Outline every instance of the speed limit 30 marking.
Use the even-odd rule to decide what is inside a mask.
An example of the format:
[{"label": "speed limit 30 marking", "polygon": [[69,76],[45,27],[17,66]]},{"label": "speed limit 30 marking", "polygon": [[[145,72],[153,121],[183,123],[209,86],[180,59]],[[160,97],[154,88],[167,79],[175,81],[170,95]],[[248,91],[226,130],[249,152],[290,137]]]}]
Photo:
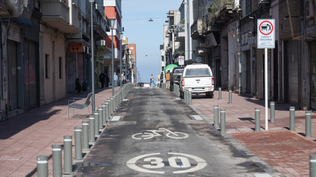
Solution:
[{"label": "speed limit 30 marking", "polygon": [[[180,153],[176,153],[168,152],[168,153],[171,157],[168,158],[168,162],[170,166],[171,167],[177,169],[181,169],[183,170],[179,170],[173,171],[173,174],[177,174],[188,173],[200,170],[204,168],[207,164],[205,160],[204,160],[199,157],[192,155]],[[127,161],[126,165],[133,170],[145,173],[163,174],[165,173],[164,171],[160,171],[154,170],[152,169],[160,169],[164,167],[165,167],[165,163],[164,163],[162,158],[158,157],[161,153],[153,153],[151,154],[147,154],[138,156],[133,158],[128,161]],[[145,164],[140,167],[136,165],[136,161],[141,161],[142,158]],[[190,159],[194,160],[197,164],[196,166],[192,166],[189,159]]]}]

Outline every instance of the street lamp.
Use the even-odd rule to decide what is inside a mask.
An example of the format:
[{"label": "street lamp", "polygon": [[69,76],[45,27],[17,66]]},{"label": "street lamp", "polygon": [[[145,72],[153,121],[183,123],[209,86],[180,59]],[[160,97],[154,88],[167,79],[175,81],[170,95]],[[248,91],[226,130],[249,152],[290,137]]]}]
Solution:
[{"label": "street lamp", "polygon": [[95,1],[96,0],[89,0],[91,7],[91,20],[90,18],[91,22],[91,45],[90,43],[91,49],[91,64],[92,80],[92,113],[94,113],[95,109],[95,83],[94,78],[95,80],[94,71],[94,44],[93,27],[93,5]]},{"label": "street lamp", "polygon": [[120,32],[120,77],[121,77],[120,82],[120,86],[122,89],[122,50],[123,52],[122,45],[123,34],[124,33]]},{"label": "street lamp", "polygon": [[110,21],[111,34],[112,38],[112,97],[114,94],[114,56],[113,41],[113,31],[115,28],[116,19],[114,19],[113,17],[109,19]]}]

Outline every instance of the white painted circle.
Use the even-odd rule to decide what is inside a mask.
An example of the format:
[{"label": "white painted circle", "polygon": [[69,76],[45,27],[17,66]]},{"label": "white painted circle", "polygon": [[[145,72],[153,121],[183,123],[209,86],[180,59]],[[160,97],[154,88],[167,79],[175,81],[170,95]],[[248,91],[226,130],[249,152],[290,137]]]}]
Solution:
[{"label": "white painted circle", "polygon": [[151,133],[147,132],[143,133],[137,133],[133,135],[132,136],[133,139],[140,140],[144,139],[144,140],[153,138],[155,135]]},{"label": "white painted circle", "polygon": [[174,132],[172,133],[167,133],[166,136],[173,139],[184,139],[189,137],[189,135],[185,133],[179,132]]},{"label": "white painted circle", "polygon": [[[176,153],[168,152],[169,157],[168,160],[169,163],[171,168],[177,169],[181,169],[182,170],[173,171],[173,174],[191,173],[192,172],[200,170],[207,166],[207,162],[199,157],[192,155],[180,153]],[[165,167],[165,164],[163,163],[163,159],[159,157],[156,156],[161,154],[159,153],[150,153],[152,154],[147,154],[138,156],[131,159],[126,162],[126,164],[130,169],[141,172],[145,173],[164,174],[166,173],[164,171],[160,171],[152,170],[153,169],[159,169]],[[143,161],[148,163],[143,165],[140,167],[136,165],[137,160],[138,161],[142,159],[144,159]],[[198,165],[192,167],[188,158],[193,159],[197,164]],[[176,160],[181,161],[181,165],[177,164]],[[155,157],[150,157],[150,156],[154,156]]]}]

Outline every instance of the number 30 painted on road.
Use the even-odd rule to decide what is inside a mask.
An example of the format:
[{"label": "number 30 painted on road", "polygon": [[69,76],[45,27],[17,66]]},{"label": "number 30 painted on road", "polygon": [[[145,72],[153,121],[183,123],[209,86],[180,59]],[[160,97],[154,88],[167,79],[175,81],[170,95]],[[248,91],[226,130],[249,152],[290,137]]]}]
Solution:
[{"label": "number 30 painted on road", "polygon": [[[131,159],[126,163],[128,167],[134,170],[141,172],[148,173],[162,174],[166,173],[162,171],[157,171],[151,170],[149,169],[154,169],[163,168],[165,165],[162,158],[158,157],[148,157],[151,156],[160,155],[160,153],[153,153],[151,154],[147,154],[139,156],[136,157]],[[196,161],[198,165],[194,167],[189,169],[176,171],[172,172],[175,174],[186,173],[192,172],[203,169],[207,164],[206,161],[196,156],[180,153],[174,153],[170,152],[167,154],[172,155],[178,155],[168,158],[168,161],[170,165],[170,167],[177,168],[187,168],[191,167],[191,165],[188,158],[190,158]],[[145,158],[144,161],[146,162],[150,162],[150,164],[143,165],[144,168],[143,168],[136,166],[137,159],[138,160],[143,158]],[[183,165],[178,165],[176,161],[177,159],[181,161]]]}]

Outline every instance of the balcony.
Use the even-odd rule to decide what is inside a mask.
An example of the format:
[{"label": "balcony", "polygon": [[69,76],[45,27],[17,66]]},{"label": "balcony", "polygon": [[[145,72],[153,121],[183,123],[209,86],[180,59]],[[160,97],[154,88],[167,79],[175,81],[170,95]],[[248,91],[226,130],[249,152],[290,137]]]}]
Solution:
[{"label": "balcony", "polygon": [[105,17],[105,10],[103,4],[103,0],[96,0],[95,6],[96,8],[102,16],[103,17]]},{"label": "balcony", "polygon": [[192,24],[191,29],[191,36],[193,39],[197,39],[199,37],[203,36],[203,28],[202,24],[203,20],[202,18],[199,18]]},{"label": "balcony", "polygon": [[185,37],[185,24],[178,24],[175,31],[175,41],[178,42],[184,41]]},{"label": "balcony", "polygon": [[[104,14],[103,16],[101,12],[100,14],[100,10],[96,9],[94,12],[93,25],[95,33],[96,31],[95,35],[95,39],[98,40],[106,38],[107,34],[106,32],[107,28],[107,23],[105,19],[104,18]],[[104,7],[103,8],[104,10]]]},{"label": "balcony", "polygon": [[219,1],[211,6],[209,7],[211,12],[211,13],[203,17],[204,21],[206,27],[204,31],[204,34],[206,34],[210,33],[214,31],[218,31],[220,30],[220,26],[229,22],[233,20],[238,16],[238,12],[242,9],[239,8],[239,2],[236,1],[236,4],[232,2],[229,0],[225,0],[223,1]]},{"label": "balcony", "polygon": [[78,8],[77,4],[78,4],[77,0],[43,0],[41,1],[43,17],[42,15],[42,21],[50,26],[56,28],[62,32],[67,33],[77,33],[81,30],[79,30]]}]

